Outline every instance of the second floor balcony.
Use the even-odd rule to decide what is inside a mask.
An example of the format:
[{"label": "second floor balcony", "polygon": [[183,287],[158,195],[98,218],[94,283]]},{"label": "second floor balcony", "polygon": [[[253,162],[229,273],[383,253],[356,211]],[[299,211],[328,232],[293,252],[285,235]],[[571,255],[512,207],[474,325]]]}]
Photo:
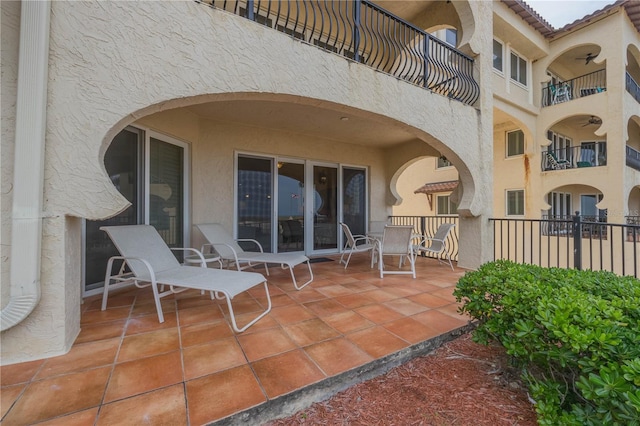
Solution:
[{"label": "second floor balcony", "polygon": [[606,142],[590,142],[588,143],[583,143],[579,146],[572,146],[560,149],[543,151],[541,166],[542,171],[564,170],[569,169],[595,167],[607,165],[607,157]]},{"label": "second floor balcony", "polygon": [[634,79],[629,72],[626,72],[625,84],[627,92],[628,92],[633,96],[636,101],[640,103],[640,87],[636,81]]},{"label": "second floor balcony", "polygon": [[479,98],[479,86],[473,75],[474,60],[447,43],[367,0],[318,2],[308,0],[274,1],[233,0],[211,0],[203,2],[287,34],[294,38],[368,66],[452,99],[472,106]]}]

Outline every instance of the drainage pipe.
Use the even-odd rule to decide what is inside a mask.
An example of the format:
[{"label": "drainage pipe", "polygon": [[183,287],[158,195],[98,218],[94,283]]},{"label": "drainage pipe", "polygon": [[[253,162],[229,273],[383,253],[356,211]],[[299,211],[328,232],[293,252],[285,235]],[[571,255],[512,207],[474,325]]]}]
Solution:
[{"label": "drainage pipe", "polygon": [[40,301],[40,274],[42,231],[44,161],[49,47],[49,36],[51,5],[50,0],[42,1],[30,1],[22,0],[21,5],[16,109],[15,152],[13,169],[11,246],[10,253],[10,300],[0,313],[0,331],[7,330],[24,320],[34,309]]}]

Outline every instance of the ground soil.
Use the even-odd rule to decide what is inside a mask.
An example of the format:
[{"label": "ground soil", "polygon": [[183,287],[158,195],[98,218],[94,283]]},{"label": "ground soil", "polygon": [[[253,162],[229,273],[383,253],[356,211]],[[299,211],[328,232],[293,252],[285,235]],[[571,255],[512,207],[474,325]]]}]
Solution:
[{"label": "ground soil", "polygon": [[510,366],[503,349],[497,345],[485,346],[474,343],[468,334],[444,345],[430,354],[413,360],[393,369],[381,376],[356,385],[337,394],[327,401],[318,403],[287,418],[274,421],[269,426],[312,425],[423,425],[444,426],[509,425],[530,426],[537,425],[535,411],[517,371]]}]

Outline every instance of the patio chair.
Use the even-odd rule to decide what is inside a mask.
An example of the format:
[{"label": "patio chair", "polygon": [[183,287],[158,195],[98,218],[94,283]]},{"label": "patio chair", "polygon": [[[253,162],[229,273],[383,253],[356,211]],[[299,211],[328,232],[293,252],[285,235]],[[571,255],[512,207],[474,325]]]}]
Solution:
[{"label": "patio chair", "polygon": [[[363,235],[353,235],[348,225],[341,222],[340,225],[346,237],[346,239],[342,254],[339,263],[344,263],[346,269],[353,254],[356,253],[371,253],[371,267],[373,267],[376,244],[376,239]],[[346,261],[343,258],[348,254]]]},{"label": "patio chair", "polygon": [[[416,278],[415,267],[415,257],[412,243],[414,226],[387,225],[384,229],[382,239],[377,242],[377,247],[380,278],[387,274],[408,274]],[[399,256],[399,261],[398,270],[385,270],[384,260],[384,256]],[[405,258],[410,262],[410,270],[400,270],[403,266]]]},{"label": "patio chair", "polygon": [[[204,237],[220,256],[223,260],[227,261],[230,265],[235,265],[239,271],[257,265],[264,264],[266,274],[269,275],[268,264],[279,264],[284,269],[289,269],[294,286],[299,291],[313,281],[313,274],[308,257],[303,254],[297,253],[265,253],[261,245],[257,240],[251,239],[240,239],[234,240],[228,232],[219,223],[211,223],[209,224],[200,224],[196,225]],[[309,271],[309,280],[303,284],[299,286],[294,273],[294,267],[302,263],[306,263]],[[245,251],[239,246],[238,242],[253,242],[259,251]]]},{"label": "patio chair", "polygon": [[[160,299],[169,295],[191,289],[211,292],[212,298],[219,293],[223,294],[227,304],[233,329],[237,332],[242,332],[266,315],[271,309],[271,302],[266,280],[262,274],[249,272],[241,272],[207,268],[205,257],[196,249],[174,249],[194,252],[201,257],[201,266],[191,266],[181,265],[155,228],[149,225],[128,225],[124,226],[104,226],[99,229],[106,232],[122,256],[112,256],[108,261],[103,293],[102,310],[106,309],[109,290],[120,287],[132,281],[140,288],[151,286],[160,324],[164,321]],[[268,305],[266,309],[242,328],[238,328],[231,300],[236,296],[260,284],[264,285]],[[130,269],[129,273],[124,273],[124,264],[116,274],[112,276],[112,268],[115,260],[123,260]],[[165,286],[170,290],[164,291]]]},{"label": "patio chair", "polygon": [[[413,249],[416,254],[425,253],[429,253],[435,255],[445,254],[451,269],[454,270],[448,249],[447,248],[446,240],[451,231],[456,225],[452,223],[443,223],[438,228],[434,236],[422,238],[419,244],[413,246]],[[440,256],[437,256],[438,262],[440,263],[447,264],[441,258]],[[425,243],[430,242],[428,246]]]},{"label": "patio chair", "polygon": [[565,169],[570,168],[571,164],[569,161],[565,160],[561,160],[557,159],[557,158],[553,152],[546,151],[545,153],[547,160],[549,168],[549,169],[554,170],[561,170]]}]

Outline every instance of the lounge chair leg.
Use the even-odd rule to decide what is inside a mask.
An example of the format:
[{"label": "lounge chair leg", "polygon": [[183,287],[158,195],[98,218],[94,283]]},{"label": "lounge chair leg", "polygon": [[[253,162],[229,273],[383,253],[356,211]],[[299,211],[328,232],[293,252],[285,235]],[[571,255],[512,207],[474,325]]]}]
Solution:
[{"label": "lounge chair leg", "polygon": [[310,278],[307,282],[300,286],[297,285],[297,281],[296,281],[293,269],[293,267],[289,265],[289,268],[293,282],[294,286],[297,290],[301,290],[302,289],[313,281],[314,278],[310,263],[311,262],[307,261],[308,268],[309,270]]},{"label": "lounge chair leg", "polygon": [[265,292],[267,297],[268,305],[267,309],[261,314],[255,318],[243,327],[242,328],[238,328],[235,318],[235,316],[229,295],[225,294],[229,311],[232,327],[236,332],[240,333],[244,331],[259,320],[269,313],[272,307],[271,301],[266,281],[264,281]]},{"label": "lounge chair leg", "polygon": [[164,322],[164,318],[158,290],[157,284],[154,280],[151,284],[152,289],[154,297],[156,308],[160,324]]}]

